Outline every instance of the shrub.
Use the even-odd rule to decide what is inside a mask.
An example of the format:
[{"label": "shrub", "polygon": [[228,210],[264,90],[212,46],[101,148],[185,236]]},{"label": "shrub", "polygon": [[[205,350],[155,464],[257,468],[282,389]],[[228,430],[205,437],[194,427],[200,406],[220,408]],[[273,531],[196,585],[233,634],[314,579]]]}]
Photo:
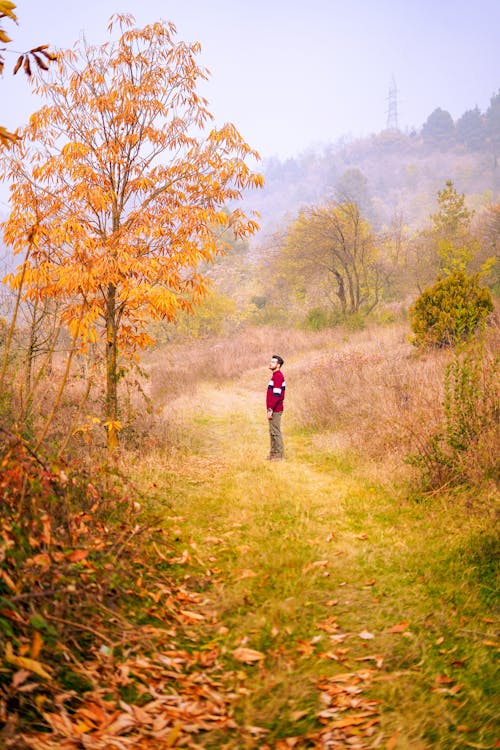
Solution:
[{"label": "shrub", "polygon": [[500,414],[499,371],[499,359],[486,350],[484,346],[480,345],[467,351],[457,352],[447,367],[445,374],[443,407],[444,413],[443,423],[429,434],[417,453],[409,457],[408,462],[421,469],[421,478],[426,489],[438,488],[446,484],[460,484],[475,485],[487,480],[498,480],[499,418]]},{"label": "shrub", "polygon": [[328,311],[321,307],[315,307],[308,311],[304,321],[304,327],[306,330],[317,331],[322,330],[331,326],[331,317]]},{"label": "shrub", "polygon": [[411,342],[417,346],[432,346],[441,347],[450,346],[472,337],[479,326],[493,309],[490,291],[485,287],[480,287],[478,275],[468,276],[462,271],[455,271],[447,277],[438,281],[423,292],[410,309],[411,325],[414,335]]}]

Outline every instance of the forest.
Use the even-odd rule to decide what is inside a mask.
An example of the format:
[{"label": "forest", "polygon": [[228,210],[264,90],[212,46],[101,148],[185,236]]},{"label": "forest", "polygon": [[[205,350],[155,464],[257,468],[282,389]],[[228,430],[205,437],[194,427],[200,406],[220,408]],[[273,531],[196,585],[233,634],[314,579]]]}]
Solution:
[{"label": "forest", "polygon": [[[19,750],[310,749],[458,750],[499,748],[498,702],[499,416],[500,89],[485,112],[472,108],[455,121],[442,109],[433,111],[417,133],[392,129],[286,160],[260,157],[231,122],[218,128],[198,87],[207,74],[197,61],[200,46],[179,41],[173,24],[159,22],[138,29],[132,16],[117,15],[110,20],[110,43],[94,46],[85,39],[56,57],[45,44],[19,54],[14,70],[33,78],[47,103],[13,134],[0,126],[0,176],[10,189],[9,208],[2,220],[0,317],[0,748]],[[283,357],[285,461],[270,461],[266,401],[270,357]],[[0,39],[10,44],[4,28],[16,20],[16,5],[0,0]]]}]

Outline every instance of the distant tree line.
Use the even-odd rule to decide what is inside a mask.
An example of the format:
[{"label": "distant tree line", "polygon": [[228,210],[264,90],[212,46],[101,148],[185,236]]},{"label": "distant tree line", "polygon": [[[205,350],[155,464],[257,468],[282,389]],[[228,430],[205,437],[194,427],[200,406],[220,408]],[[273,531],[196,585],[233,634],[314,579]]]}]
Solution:
[{"label": "distant tree line", "polygon": [[492,96],[490,104],[486,112],[482,113],[477,105],[472,109],[468,110],[455,122],[448,111],[437,108],[430,114],[422,128],[421,134],[425,143],[432,146],[452,147],[458,145],[464,146],[467,150],[476,151],[490,150],[497,156],[500,151],[500,89],[497,94]]}]

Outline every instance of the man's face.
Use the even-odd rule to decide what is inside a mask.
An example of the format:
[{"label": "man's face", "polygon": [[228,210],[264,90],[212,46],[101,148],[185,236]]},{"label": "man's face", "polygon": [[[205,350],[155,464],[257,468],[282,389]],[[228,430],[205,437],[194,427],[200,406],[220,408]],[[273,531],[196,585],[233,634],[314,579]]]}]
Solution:
[{"label": "man's face", "polygon": [[279,365],[278,361],[274,358],[272,358],[269,363],[269,369],[271,369],[273,371],[277,369]]}]

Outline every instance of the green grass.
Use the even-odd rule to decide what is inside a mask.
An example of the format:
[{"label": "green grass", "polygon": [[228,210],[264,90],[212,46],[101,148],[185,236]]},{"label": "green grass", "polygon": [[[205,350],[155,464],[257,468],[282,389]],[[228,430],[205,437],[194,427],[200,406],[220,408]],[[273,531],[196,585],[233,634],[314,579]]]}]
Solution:
[{"label": "green grass", "polygon": [[[136,477],[147,495],[151,487],[148,512],[164,515],[174,555],[189,550],[197,560],[192,565],[178,565],[176,573],[185,584],[205,581],[206,608],[216,615],[216,623],[189,635],[201,645],[217,644],[221,651],[221,662],[234,692],[234,715],[241,730],[198,739],[201,748],[258,748],[281,739],[319,730],[317,714],[322,708],[317,683],[321,677],[368,668],[375,670],[368,696],[380,701],[381,723],[368,747],[385,746],[389,737],[397,750],[493,748],[500,736],[498,695],[498,565],[498,538],[494,532],[495,493],[481,501],[459,495],[416,502],[389,481],[375,484],[356,458],[316,449],[310,433],[293,432],[283,420],[289,460],[274,464],[266,463],[267,430],[252,394],[232,400],[230,386],[211,392],[207,385],[194,408],[197,417],[185,427],[195,433],[197,452],[175,457],[152,457]],[[267,654],[262,664],[249,666],[235,661],[231,652],[241,645]],[[366,630],[373,638],[359,637]]]}]

